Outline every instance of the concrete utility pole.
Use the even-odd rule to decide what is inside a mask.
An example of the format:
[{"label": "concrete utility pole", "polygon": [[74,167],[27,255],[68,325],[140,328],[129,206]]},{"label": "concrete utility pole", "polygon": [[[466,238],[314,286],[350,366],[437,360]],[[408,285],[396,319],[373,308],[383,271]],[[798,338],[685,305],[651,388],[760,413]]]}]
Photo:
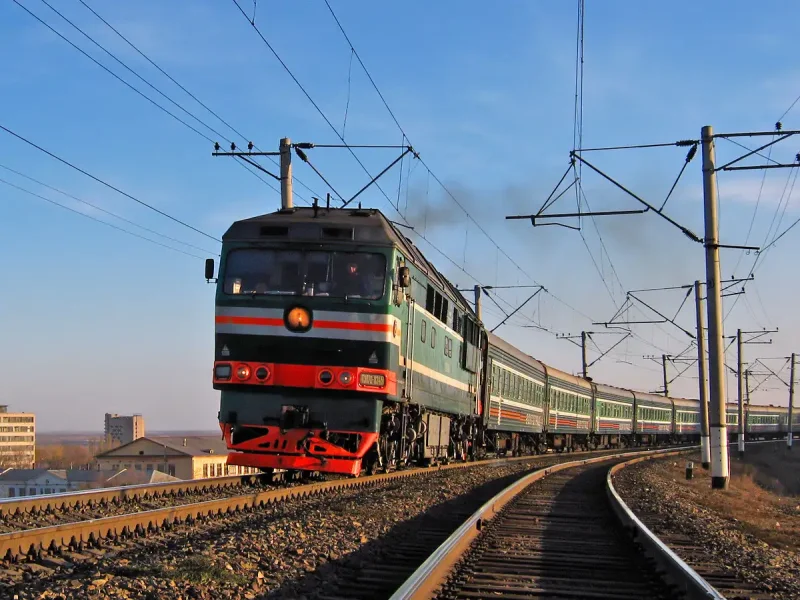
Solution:
[{"label": "concrete utility pole", "polygon": [[721,284],[718,232],[717,195],[715,172],[715,154],[712,126],[704,126],[701,131],[703,185],[705,217],[705,229],[704,244],[706,256],[707,304],[709,335],[709,360],[710,436],[712,489],[726,489],[729,481],[729,467],[725,405],[725,390]]},{"label": "concrete utility pole", "polygon": [[291,142],[290,138],[282,138],[280,141],[280,159],[281,199],[281,209],[293,209],[292,175],[291,154]]},{"label": "concrete utility pole", "polygon": [[482,322],[482,312],[481,303],[482,289],[480,285],[474,285],[475,303],[475,311],[476,317],[479,322]]},{"label": "concrete utility pole", "polygon": [[793,428],[792,426],[793,414],[794,380],[795,380],[795,354],[792,353],[791,358],[789,394],[788,422],[787,427],[787,449],[791,450],[792,446]]},{"label": "concrete utility pole", "polygon": [[742,329],[737,329],[737,374],[738,396],[738,447],[739,457],[742,458],[745,452],[745,434],[744,411],[744,382],[743,377],[742,340]]},{"label": "concrete utility pole", "polygon": [[[736,337],[737,343],[737,374],[738,396],[738,449],[739,457],[742,458],[745,452],[745,440],[747,425],[747,421],[745,411],[745,399],[749,400],[748,371],[744,369],[743,346],[747,344],[771,344],[771,340],[767,341],[758,341],[760,337],[768,333],[774,333],[778,330],[748,331],[743,331],[738,328]],[[743,339],[743,335],[754,335],[747,340]]]},{"label": "concrete utility pole", "polygon": [[705,350],[705,328],[704,317],[702,308],[701,285],[701,281],[695,281],[694,286],[696,309],[697,335],[698,359],[699,387],[699,392],[701,419],[701,457],[702,467],[707,470],[710,466],[709,427],[709,418],[707,388],[707,378]]},{"label": "concrete utility pole", "polygon": [[581,334],[582,356],[582,375],[585,380],[588,375],[587,357],[586,350],[586,343],[587,335],[586,331],[582,331]]},{"label": "concrete utility pole", "polygon": [[749,408],[750,402],[750,398],[749,375],[749,369],[746,369],[744,373],[745,379],[745,403]]},{"label": "concrete utility pole", "polygon": [[662,354],[662,366],[663,372],[664,392],[664,396],[668,398],[668,383],[669,385],[667,370],[667,358],[668,358],[666,354]]}]

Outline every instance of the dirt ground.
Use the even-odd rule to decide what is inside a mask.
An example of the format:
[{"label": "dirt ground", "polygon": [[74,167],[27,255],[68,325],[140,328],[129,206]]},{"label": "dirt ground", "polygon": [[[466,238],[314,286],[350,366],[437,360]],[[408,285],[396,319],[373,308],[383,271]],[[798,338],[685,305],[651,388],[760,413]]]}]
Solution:
[{"label": "dirt ground", "polygon": [[656,461],[651,471],[653,475],[672,482],[677,495],[712,510],[720,517],[732,523],[739,529],[776,548],[800,551],[800,446],[788,452],[784,442],[748,445],[744,458],[740,459],[734,450],[730,455],[731,477],[728,489],[724,491],[712,490],[710,484],[710,472],[701,468],[699,453],[690,458],[694,463],[694,476],[692,480],[685,480],[686,459]]},{"label": "dirt ground", "polygon": [[[720,572],[732,598],[756,592],[778,600],[798,600],[800,594],[800,445],[789,452],[784,442],[748,445],[744,459],[739,459],[735,449],[730,453],[731,477],[728,490],[711,490],[710,471],[702,469],[699,453],[642,462],[623,469],[614,476],[614,485],[631,508],[655,534],[661,537],[685,560],[703,576],[719,577]],[[687,460],[694,462],[694,478],[686,481],[685,474]],[[697,564],[698,548],[701,558]]]}]

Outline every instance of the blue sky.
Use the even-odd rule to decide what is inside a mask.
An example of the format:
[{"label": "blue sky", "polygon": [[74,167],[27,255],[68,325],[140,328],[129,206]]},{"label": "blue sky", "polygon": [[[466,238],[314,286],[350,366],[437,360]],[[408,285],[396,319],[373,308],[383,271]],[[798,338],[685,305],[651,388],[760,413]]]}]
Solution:
[{"label": "blue sky", "polygon": [[[566,167],[573,134],[576,3],[549,1],[376,3],[338,0],[332,6],[417,151],[480,225],[527,274],[514,267],[418,164],[404,163],[400,212],[454,261],[485,285],[531,284],[530,276],[549,289],[510,322],[520,326],[535,321],[557,332],[574,333],[611,317],[629,289],[688,284],[703,277],[702,250],[654,215],[597,219],[605,250],[591,221],[580,233],[557,227],[532,229],[526,221],[506,222],[503,215],[535,212]],[[40,429],[99,429],[104,411],[144,413],[149,428],[215,428],[218,397],[209,384],[213,345],[213,289],[202,278],[203,261],[136,239],[0,183],[0,239],[6,282],[0,300],[2,402],[37,413]],[[585,20],[584,147],[694,139],[706,123],[721,131],[769,130],[800,93],[794,38],[775,24],[798,22],[800,7],[794,2],[677,2],[665,4],[589,1]],[[280,204],[275,192],[227,158],[211,158],[212,144],[152,105],[67,44],[12,1],[0,6],[0,123],[132,195],[218,238],[234,220],[273,210]],[[280,137],[326,144],[339,141],[231,2],[86,2],[192,93],[262,149],[275,149]],[[258,3],[255,22],[340,133],[349,99],[345,137],[349,143],[398,144],[402,136],[358,65],[322,0],[299,3]],[[772,346],[747,346],[748,357],[788,355],[800,331],[792,300],[800,290],[793,272],[800,231],[792,231],[764,256],[753,283],[726,320],[726,331],[780,326]],[[212,133],[136,79],[38,0],[18,1],[106,66],[214,140],[245,142],[166,79],[76,0],[51,5],[190,112],[225,136]],[[0,163],[149,228],[209,251],[205,252],[153,238],[203,257],[219,250],[215,243],[142,207],[0,131]],[[744,243],[758,199],[750,242],[758,246],[799,217],[796,194],[782,207],[789,170],[773,170],[762,181],[762,172],[720,175],[721,235],[726,243]],[[689,338],[673,327],[639,326],[636,335],[591,369],[596,380],[650,390],[660,386],[660,367],[641,356],[684,350]],[[596,153],[589,159],[653,202],[661,202],[684,161],[684,148]],[[569,372],[580,368],[578,348],[550,334],[516,325],[498,331],[532,355]],[[676,219],[702,234],[700,157],[689,165],[667,208]],[[315,149],[310,157],[342,195],[360,188],[366,176],[345,150]],[[154,236],[0,168],[2,179],[142,235]],[[584,168],[583,186],[592,208],[634,207],[633,202]],[[418,245],[459,285],[475,282],[420,240]],[[374,174],[395,158],[391,151],[363,151],[358,154]],[[680,291],[645,297],[661,310],[674,312],[682,300]],[[294,175],[322,195],[327,187],[306,167],[297,164]],[[787,393],[772,381],[753,400],[785,403]],[[379,190],[372,188],[362,199],[399,219]],[[671,385],[676,394],[696,397],[697,379],[680,378]],[[388,196],[398,201],[398,169],[382,180]],[[723,277],[731,277],[741,253],[723,252]],[[800,104],[783,119],[785,129],[800,129]],[[784,143],[771,157],[791,161],[798,146]],[[719,160],[735,158],[737,147],[720,140]],[[526,289],[500,294],[511,305],[525,299]],[[503,315],[487,301],[486,322],[496,324]],[[754,257],[744,255],[735,274],[746,275]],[[692,328],[691,305],[678,315],[683,327]],[[552,210],[574,208],[575,196],[568,194]],[[605,334],[595,338],[604,349],[617,338]],[[735,380],[728,379],[728,394],[735,398]],[[311,194],[296,182],[295,189],[307,199]]]}]

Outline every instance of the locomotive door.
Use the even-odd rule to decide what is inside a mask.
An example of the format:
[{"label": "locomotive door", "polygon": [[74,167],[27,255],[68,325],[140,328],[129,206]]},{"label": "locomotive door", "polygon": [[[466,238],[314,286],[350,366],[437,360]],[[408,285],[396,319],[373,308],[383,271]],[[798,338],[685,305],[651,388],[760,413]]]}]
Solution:
[{"label": "locomotive door", "polygon": [[407,302],[408,308],[407,324],[405,330],[406,339],[405,350],[406,350],[404,359],[405,363],[406,401],[412,402],[413,385],[414,349],[416,337],[414,332],[416,319],[415,300],[409,297]]}]

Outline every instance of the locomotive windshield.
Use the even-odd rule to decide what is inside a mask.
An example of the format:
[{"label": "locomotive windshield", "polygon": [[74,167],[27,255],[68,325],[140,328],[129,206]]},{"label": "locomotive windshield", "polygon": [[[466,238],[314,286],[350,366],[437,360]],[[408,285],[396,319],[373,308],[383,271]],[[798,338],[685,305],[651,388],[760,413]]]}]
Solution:
[{"label": "locomotive windshield", "polygon": [[223,289],[226,294],[243,295],[296,295],[359,298],[375,300],[382,298],[385,286],[386,258],[378,253],[335,252],[263,249],[237,249],[227,255]]}]

